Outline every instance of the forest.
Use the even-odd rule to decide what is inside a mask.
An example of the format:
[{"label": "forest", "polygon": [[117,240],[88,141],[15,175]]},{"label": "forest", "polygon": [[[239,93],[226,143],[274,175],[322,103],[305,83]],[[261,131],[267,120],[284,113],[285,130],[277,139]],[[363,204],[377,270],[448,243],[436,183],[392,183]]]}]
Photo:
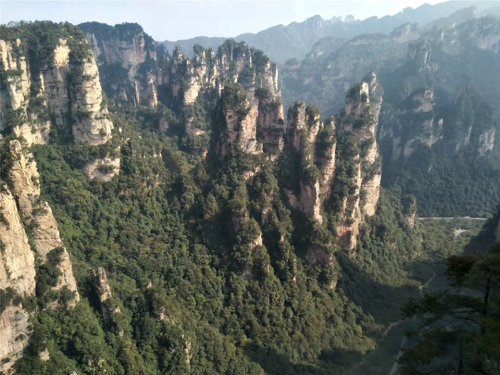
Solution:
[{"label": "forest", "polygon": [[[3,357],[0,374],[388,374],[395,367],[400,374],[497,374],[500,364],[499,142],[494,136],[500,121],[494,102],[472,83],[463,84],[456,95],[446,92],[452,85],[445,76],[453,76],[465,63],[465,52],[452,53],[433,40],[436,58],[446,73],[426,70],[410,59],[396,66],[384,62],[375,74],[371,66],[358,66],[345,91],[323,94],[338,84],[326,78],[317,93],[287,76],[279,81],[278,67],[264,53],[242,42],[227,40],[215,51],[196,45],[190,59],[179,49],[168,52],[135,23],[110,26],[93,21],[80,25],[36,21],[1,27],[1,62],[2,118],[0,145],[0,195],[15,197],[15,212],[2,208],[0,219],[2,232],[0,282],[0,315],[6,319],[12,309],[14,322],[27,318],[26,333],[13,339],[26,343],[19,353]],[[16,214],[34,261],[34,288],[32,294],[19,292],[7,266],[11,253]],[[50,229],[61,242],[42,255],[39,248],[42,219],[50,212],[57,222]],[[329,55],[339,71],[351,68],[348,62],[361,58],[355,47],[345,45]],[[41,195],[28,197],[33,203],[31,212],[23,212],[24,197],[16,177],[20,169]],[[486,34],[497,20],[477,18],[458,25],[460,38],[474,26]],[[303,78],[325,68],[312,54],[299,63]],[[76,292],[61,284],[68,259],[76,284]],[[80,141],[77,130],[88,126],[98,143]],[[387,51],[401,58],[408,45],[398,45]],[[292,101],[288,95],[299,90],[308,103]],[[51,130],[45,142],[35,137],[45,125]],[[478,59],[492,53],[472,45]],[[56,58],[61,45],[67,46],[67,59]],[[113,124],[109,136],[100,128],[106,120]],[[381,46],[375,45],[364,53],[371,59]],[[343,108],[338,111],[334,103],[340,96]],[[436,223],[425,219],[430,216],[442,217]],[[395,37],[374,34],[377,40]],[[336,43],[323,43],[330,48],[339,48]]]}]

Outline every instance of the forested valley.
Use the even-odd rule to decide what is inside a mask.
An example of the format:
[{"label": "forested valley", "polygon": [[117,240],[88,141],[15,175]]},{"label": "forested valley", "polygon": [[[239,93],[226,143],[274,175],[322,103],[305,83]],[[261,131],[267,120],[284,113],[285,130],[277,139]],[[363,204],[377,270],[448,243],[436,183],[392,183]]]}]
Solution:
[{"label": "forested valley", "polygon": [[0,27],[1,120],[0,159],[0,373],[11,374],[459,374],[500,374],[500,113],[499,17],[468,8],[418,25],[386,20],[394,30],[367,29],[364,35],[322,36],[302,60],[294,58],[278,65],[245,41],[226,40],[215,49],[195,45],[192,54],[158,43],[137,24],[22,22]]}]

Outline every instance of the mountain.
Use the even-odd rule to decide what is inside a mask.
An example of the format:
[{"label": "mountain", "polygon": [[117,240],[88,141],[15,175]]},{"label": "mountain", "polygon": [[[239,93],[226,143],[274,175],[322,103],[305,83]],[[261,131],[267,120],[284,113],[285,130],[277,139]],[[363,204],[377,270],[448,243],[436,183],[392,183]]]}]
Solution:
[{"label": "mountain", "polygon": [[[383,186],[402,186],[404,193],[416,195],[421,215],[427,216],[484,215],[497,205],[499,172],[494,160],[498,157],[498,115],[500,80],[500,62],[498,53],[499,19],[490,16],[478,18],[475,9],[466,8],[421,28],[414,24],[405,24],[386,34],[364,34],[345,41],[330,38],[319,41],[303,61],[289,61],[282,69],[282,89],[285,105],[291,105],[292,100],[301,99],[317,105],[327,114],[335,113],[341,106],[348,87],[372,70],[376,72],[384,89],[384,98],[378,135],[384,168]],[[460,163],[459,172],[454,166]]]},{"label": "mountain", "polygon": [[[295,40],[303,32],[304,59],[288,59],[283,69],[260,50],[243,41],[227,40],[216,48],[195,47],[190,58],[178,47],[169,52],[134,22],[111,26],[91,21],[77,27],[68,23],[24,22],[0,29],[0,159],[0,372],[22,374],[51,373],[162,374],[307,374],[356,373],[388,374],[395,360],[379,361],[400,340],[384,340],[391,330],[402,336],[415,323],[401,321],[400,310],[408,298],[418,299],[444,266],[444,256],[457,251],[461,227],[423,224],[418,215],[486,216],[500,202],[499,138],[500,20],[454,2],[438,6],[425,6],[383,19],[323,21],[317,18],[293,26]],[[488,225],[488,242],[498,239],[497,216]],[[329,28],[346,28],[345,36],[331,35],[312,41]],[[497,366],[497,356],[479,359],[481,366]],[[475,368],[479,360],[466,357],[467,368]],[[282,38],[275,38],[273,45],[281,49]],[[402,342],[412,346],[420,336]],[[318,30],[311,39],[308,28]],[[496,314],[487,319],[496,325]],[[363,34],[349,35],[354,28]]]},{"label": "mountain", "polygon": [[[319,16],[314,16],[302,22],[294,22],[288,25],[278,25],[254,34],[250,33],[241,34],[233,38],[237,41],[244,41],[251,46],[262,50],[272,60],[281,65],[291,58],[303,59],[315,43],[322,38],[330,36],[341,38],[349,38],[366,33],[387,33],[405,23],[414,23],[422,26],[430,22],[449,15],[460,9],[475,6],[479,11],[494,12],[498,13],[498,5],[493,1],[450,1],[434,5],[425,4],[415,9],[409,7],[392,16],[386,16],[381,18],[373,17],[360,21],[347,17],[344,21],[339,17],[335,17],[329,20],[324,20]],[[225,38],[196,37],[191,39],[175,41],[167,41],[161,42],[167,50],[172,51],[178,45],[190,58],[193,47],[198,44],[205,48],[215,49],[224,42]]]},{"label": "mountain", "polygon": [[197,48],[191,60],[177,48],[172,55],[156,51],[154,42],[135,23],[114,27],[93,23],[78,28],[66,23],[33,22],[2,28],[0,63],[2,77],[1,167],[0,266],[0,367],[3,372],[30,373],[249,373],[322,373],[325,366],[340,372],[356,365],[381,340],[383,327],[399,316],[398,310],[406,297],[419,292],[405,270],[420,248],[420,233],[415,224],[415,201],[395,191],[381,188],[382,167],[376,134],[384,92],[374,72],[351,87],[343,109],[333,117],[322,118],[318,108],[297,101],[284,117],[277,67],[266,55],[242,42],[227,41],[215,51]]}]

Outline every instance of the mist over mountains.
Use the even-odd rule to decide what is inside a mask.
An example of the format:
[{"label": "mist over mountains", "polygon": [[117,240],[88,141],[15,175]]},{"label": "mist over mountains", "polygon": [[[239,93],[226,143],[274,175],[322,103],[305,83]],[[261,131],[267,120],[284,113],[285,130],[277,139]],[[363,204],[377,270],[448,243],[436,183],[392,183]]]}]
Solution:
[{"label": "mist over mountains", "polygon": [[[348,16],[344,20],[340,17],[334,17],[328,20],[324,20],[319,16],[312,17],[303,22],[294,22],[288,25],[278,25],[254,34],[246,33],[233,37],[237,41],[244,41],[251,46],[262,50],[276,63],[283,64],[288,60],[294,58],[301,60],[321,38],[333,36],[339,38],[348,39],[364,33],[389,33],[395,28],[406,23],[415,23],[422,26],[428,23],[450,15],[460,9],[475,6],[479,15],[494,14],[499,15],[499,5],[494,1],[449,1],[434,5],[425,4],[415,9],[407,8],[392,16],[378,17],[371,17],[364,20],[358,20]],[[215,49],[223,43],[226,38],[201,36],[190,39],[174,41],[165,41],[161,42],[169,52],[178,46],[187,54],[191,58],[193,46],[198,44],[205,48]]]}]

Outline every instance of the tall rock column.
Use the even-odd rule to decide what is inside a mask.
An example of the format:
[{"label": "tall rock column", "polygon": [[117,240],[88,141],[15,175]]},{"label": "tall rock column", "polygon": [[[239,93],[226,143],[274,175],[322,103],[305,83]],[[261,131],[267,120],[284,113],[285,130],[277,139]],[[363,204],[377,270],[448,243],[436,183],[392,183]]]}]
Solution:
[{"label": "tall rock column", "polygon": [[35,268],[34,255],[28,242],[28,238],[21,220],[14,197],[4,184],[0,189],[0,291],[2,299],[2,306],[6,306],[0,312],[0,371],[7,372],[21,355],[28,342],[31,332],[28,321],[29,313],[22,307],[22,302],[16,301],[16,297],[30,297],[35,295]]},{"label": "tall rock column", "polygon": [[[105,143],[110,139],[113,126],[108,114],[108,110],[103,98],[96,62],[85,39],[79,41],[76,35],[73,39],[60,39],[53,51],[48,51],[47,60],[31,77],[29,66],[42,63],[38,61],[31,61],[23,54],[24,42],[19,39],[13,42],[0,41],[0,64],[3,68],[2,79],[0,129],[11,128],[14,133],[25,138],[28,145],[48,142],[49,132],[53,126],[62,134],[72,134],[76,143],[85,143],[96,145]],[[34,100],[35,104],[30,106]]]},{"label": "tall rock column", "polygon": [[[348,91],[342,122],[343,130],[353,135],[360,150],[348,153],[353,168],[350,180],[350,192],[343,197],[340,219],[336,229],[342,246],[352,249],[356,246],[359,227],[365,214],[369,216],[374,215],[380,194],[381,168],[381,163],[376,140],[376,130],[378,123],[378,117],[382,100],[381,89],[373,72],[368,76],[367,81],[355,85]],[[369,100],[373,99],[373,105]]]},{"label": "tall rock column", "polygon": [[320,178],[318,169],[314,163],[315,157],[314,153],[316,140],[317,135],[322,125],[320,121],[319,114],[313,111],[312,107],[306,107],[305,103],[297,101],[288,113],[287,138],[288,144],[294,147],[296,151],[300,154],[301,171],[300,180],[300,194],[297,198],[292,191],[287,190],[287,194],[291,205],[301,210],[308,216],[315,219],[317,222],[322,223],[323,219],[321,215]]},{"label": "tall rock column", "polygon": [[[50,126],[50,121],[43,118],[43,116],[29,115],[27,110],[30,100],[30,90],[32,82],[26,57],[22,55],[21,40],[17,38],[15,41],[9,42],[4,40],[0,40],[0,65],[3,71],[1,78],[2,82],[0,96],[0,130],[11,128],[16,135],[24,137],[29,144],[43,144],[48,141]],[[43,97],[40,98],[45,101]]]},{"label": "tall rock column", "polygon": [[40,201],[40,195],[39,176],[36,165],[32,155],[25,148],[24,150],[19,141],[15,140],[10,142],[10,150],[13,162],[9,178],[11,187],[18,204],[21,214],[26,224],[36,223],[33,229],[32,234],[35,250],[44,263],[47,259],[47,254],[55,248],[63,248],[61,255],[61,261],[58,266],[62,274],[59,278],[54,289],[59,290],[66,286],[75,296],[73,303],[80,301],[75,279],[73,275],[71,259],[60,237],[58,226],[51,209],[47,202]]}]

